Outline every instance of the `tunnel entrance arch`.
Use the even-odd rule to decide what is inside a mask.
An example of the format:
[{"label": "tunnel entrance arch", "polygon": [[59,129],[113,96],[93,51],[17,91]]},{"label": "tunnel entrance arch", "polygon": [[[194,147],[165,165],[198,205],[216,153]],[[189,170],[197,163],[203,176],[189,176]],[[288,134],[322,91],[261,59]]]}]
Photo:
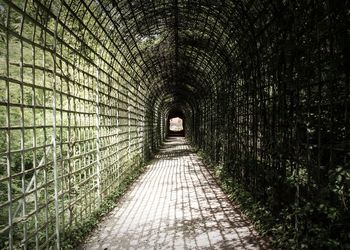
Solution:
[{"label": "tunnel entrance arch", "polygon": [[169,112],[169,114],[167,120],[167,136],[175,136],[184,137],[185,135],[185,117],[182,111],[176,110]]}]

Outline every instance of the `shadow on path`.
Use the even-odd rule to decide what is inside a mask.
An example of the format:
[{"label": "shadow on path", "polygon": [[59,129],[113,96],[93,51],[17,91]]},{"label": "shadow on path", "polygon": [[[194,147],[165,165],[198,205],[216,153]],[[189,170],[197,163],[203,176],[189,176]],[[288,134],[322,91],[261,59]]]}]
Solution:
[{"label": "shadow on path", "polygon": [[229,201],[198,157],[183,137],[170,137],[165,142],[155,160],[148,166],[146,171],[133,186],[113,211],[103,219],[98,228],[93,232],[80,249],[269,249],[268,245],[257,233],[253,227],[243,215]]}]

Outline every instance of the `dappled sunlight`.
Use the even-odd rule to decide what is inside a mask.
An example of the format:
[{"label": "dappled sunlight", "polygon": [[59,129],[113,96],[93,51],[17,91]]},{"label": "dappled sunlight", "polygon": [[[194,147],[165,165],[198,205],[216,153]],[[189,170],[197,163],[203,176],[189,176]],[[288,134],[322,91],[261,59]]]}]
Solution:
[{"label": "dappled sunlight", "polygon": [[349,29],[350,1],[223,0],[0,0],[0,249],[75,249],[99,222],[100,217],[112,209],[149,163],[148,170],[133,187],[120,205],[110,214],[86,243],[91,249],[128,248],[143,248],[248,249],[265,248],[265,241],[258,236],[252,225],[225,196],[215,183],[197,153],[210,165],[215,179],[232,200],[236,201],[258,226],[262,234],[270,236],[276,249],[350,249],[349,237],[350,177],[350,84]]},{"label": "dappled sunlight", "polygon": [[202,162],[193,151],[184,138],[173,137],[167,139],[156,158],[157,160],[148,166],[147,172],[139,179],[125,196],[123,200],[103,221],[82,247],[86,249],[140,249],[262,249],[269,249],[267,242],[257,234],[250,221],[240,212],[238,208],[231,204],[226,196],[218,186]]}]

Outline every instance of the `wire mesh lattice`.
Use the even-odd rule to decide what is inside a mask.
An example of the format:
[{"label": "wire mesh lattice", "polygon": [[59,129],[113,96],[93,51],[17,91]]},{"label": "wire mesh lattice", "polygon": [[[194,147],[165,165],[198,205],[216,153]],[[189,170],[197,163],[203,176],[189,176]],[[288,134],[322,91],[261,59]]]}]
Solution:
[{"label": "wire mesh lattice", "polygon": [[1,219],[0,228],[1,242],[11,248],[45,248],[54,244],[58,249],[66,231],[88,218],[98,207],[103,198],[108,196],[123,180],[133,168],[137,168],[143,161],[143,114],[146,104],[145,90],[137,86],[136,78],[140,71],[138,67],[132,64],[106,30],[113,23],[97,1],[86,1],[5,1],[0,3],[1,19],[1,70],[0,74],[1,92],[1,193],[0,197]]},{"label": "wire mesh lattice", "polygon": [[[150,157],[166,136],[167,119],[170,111],[184,113],[186,136],[224,170],[258,202],[265,204],[268,211],[292,233],[284,236],[298,247],[307,244],[321,248],[336,247],[347,238],[349,195],[349,62],[348,53],[349,1],[263,1],[137,0],[58,0],[1,0],[0,5],[0,164],[0,240],[10,247],[37,248],[60,247],[66,233],[95,212],[103,200],[115,190],[131,171]],[[313,229],[322,238],[329,238],[328,245],[318,245]],[[330,233],[326,225],[337,233]],[[313,242],[302,241],[313,238]]]}]

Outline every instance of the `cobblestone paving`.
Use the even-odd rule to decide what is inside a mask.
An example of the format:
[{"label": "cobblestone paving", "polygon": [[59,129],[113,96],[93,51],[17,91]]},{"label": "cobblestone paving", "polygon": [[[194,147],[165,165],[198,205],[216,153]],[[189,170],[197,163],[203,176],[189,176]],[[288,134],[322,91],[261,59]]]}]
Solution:
[{"label": "cobblestone paving", "polygon": [[98,228],[90,235],[81,249],[268,249],[266,242],[259,236],[252,226],[236,207],[232,205],[213,179],[198,157],[191,149],[184,138],[174,138],[168,139],[153,162],[149,165],[147,170],[132,187],[119,204],[100,224]]}]

